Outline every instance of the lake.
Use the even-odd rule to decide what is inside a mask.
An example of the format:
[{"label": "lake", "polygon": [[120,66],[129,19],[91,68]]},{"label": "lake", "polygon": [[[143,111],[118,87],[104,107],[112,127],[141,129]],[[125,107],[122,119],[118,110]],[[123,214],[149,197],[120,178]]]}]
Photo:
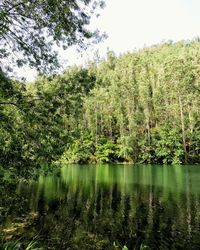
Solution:
[{"label": "lake", "polygon": [[17,184],[7,183],[1,191],[2,195],[0,207],[1,237],[1,243],[10,242],[17,247],[32,246],[34,250],[37,246],[46,249],[96,249],[161,249],[200,249],[200,166],[151,166],[113,165],[68,165],[44,175],[40,175],[36,180],[21,182]]}]

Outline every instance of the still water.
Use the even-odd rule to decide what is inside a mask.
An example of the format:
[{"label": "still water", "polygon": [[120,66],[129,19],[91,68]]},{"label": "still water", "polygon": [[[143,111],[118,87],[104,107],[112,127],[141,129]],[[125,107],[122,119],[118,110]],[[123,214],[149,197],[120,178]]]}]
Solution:
[{"label": "still water", "polygon": [[16,188],[9,185],[5,189],[10,200],[3,203],[6,207],[1,214],[2,241],[15,240],[19,238],[21,242],[30,242],[33,238],[42,249],[96,249],[176,249],[200,249],[200,166],[152,166],[106,165],[95,166],[87,165],[82,166],[76,165],[68,165],[52,173],[40,176],[37,180],[18,184]]}]

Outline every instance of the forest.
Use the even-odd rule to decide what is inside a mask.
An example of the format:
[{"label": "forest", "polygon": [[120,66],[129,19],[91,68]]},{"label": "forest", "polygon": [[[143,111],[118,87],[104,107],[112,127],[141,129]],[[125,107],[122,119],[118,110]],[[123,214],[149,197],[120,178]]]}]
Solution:
[{"label": "forest", "polygon": [[75,66],[67,68],[64,73],[51,76],[40,76],[34,83],[26,83],[10,79],[1,69],[0,76],[0,160],[2,169],[31,170],[45,164],[60,165],[67,163],[130,163],[153,164],[200,164],[200,41],[196,39],[191,41],[168,42],[117,56],[112,51],[108,52],[106,59],[97,59],[89,63],[84,67]]},{"label": "forest", "polygon": [[[167,27],[163,27],[161,19],[165,4],[173,11],[181,27],[174,21],[170,20],[180,33],[184,30],[189,33],[187,29],[193,30],[192,20],[196,20],[191,17],[185,3],[170,3],[166,1],[160,6],[157,0],[148,5],[149,1],[59,0],[0,0],[0,194],[0,249],[9,250],[63,249],[101,250],[200,249],[200,215],[199,211],[200,197],[199,183],[200,165],[200,37],[182,36],[186,40],[174,39],[143,47],[131,50],[142,37],[141,44],[147,41],[144,26],[157,29],[159,23],[163,30],[160,35],[167,37]],[[87,63],[72,66],[73,58],[68,57],[69,47],[81,56],[85,53]],[[33,69],[38,76],[33,82],[20,77],[20,70],[24,76],[30,74]],[[184,7],[188,15],[188,27],[182,23],[180,14]],[[138,37],[132,17],[135,11],[139,24],[137,28],[142,36]],[[145,8],[153,18],[153,24],[146,25],[149,18],[143,13]],[[170,31],[174,32],[167,14],[164,24],[168,24]],[[100,50],[109,43],[113,51],[108,49],[105,54]],[[115,40],[123,46],[122,50],[116,49]],[[108,18],[108,14],[112,32],[108,28]],[[134,36],[134,40],[129,48],[130,41]],[[153,17],[153,8],[157,11]],[[115,15],[111,19],[111,10]],[[88,55],[92,51],[93,59]],[[120,26],[116,21],[120,18]],[[128,29],[127,40],[125,34]]]}]

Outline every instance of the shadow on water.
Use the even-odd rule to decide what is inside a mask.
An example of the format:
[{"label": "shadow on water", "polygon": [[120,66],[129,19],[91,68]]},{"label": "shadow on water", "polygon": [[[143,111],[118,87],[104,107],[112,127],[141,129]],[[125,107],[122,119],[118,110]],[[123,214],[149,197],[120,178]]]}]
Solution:
[{"label": "shadow on water", "polygon": [[41,175],[37,181],[5,187],[2,205],[0,203],[1,211],[2,246],[6,241],[20,239],[26,243],[38,234],[38,244],[46,249],[121,249],[125,246],[129,249],[200,249],[200,170],[199,166],[170,167],[164,166],[131,166],[115,165],[93,166],[68,165],[60,169],[60,173],[43,176]]}]

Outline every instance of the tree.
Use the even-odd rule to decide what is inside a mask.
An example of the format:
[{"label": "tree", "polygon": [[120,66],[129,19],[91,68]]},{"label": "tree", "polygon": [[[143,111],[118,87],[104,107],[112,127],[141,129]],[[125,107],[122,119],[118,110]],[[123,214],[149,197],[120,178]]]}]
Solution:
[{"label": "tree", "polygon": [[109,53],[108,59],[86,68],[71,67],[62,74],[49,77],[40,77],[35,83],[23,84],[9,79],[0,70],[0,161],[3,167],[16,166],[21,169],[30,168],[44,164],[74,162],[72,163],[119,162],[125,162],[163,164],[200,163],[200,102],[199,93],[196,89],[199,85],[200,59],[200,44],[179,42],[172,45],[167,44],[116,57]]},{"label": "tree", "polygon": [[54,44],[61,46],[65,49],[72,45],[77,44],[81,47],[86,46],[86,41],[94,38],[96,42],[101,37],[97,31],[92,31],[87,28],[90,23],[90,17],[94,14],[96,9],[104,6],[104,1],[86,0],[13,0],[2,0],[0,4],[0,58],[1,60],[10,58],[18,66],[22,66],[26,64],[37,69],[42,72],[51,71],[58,66],[58,59]]}]

